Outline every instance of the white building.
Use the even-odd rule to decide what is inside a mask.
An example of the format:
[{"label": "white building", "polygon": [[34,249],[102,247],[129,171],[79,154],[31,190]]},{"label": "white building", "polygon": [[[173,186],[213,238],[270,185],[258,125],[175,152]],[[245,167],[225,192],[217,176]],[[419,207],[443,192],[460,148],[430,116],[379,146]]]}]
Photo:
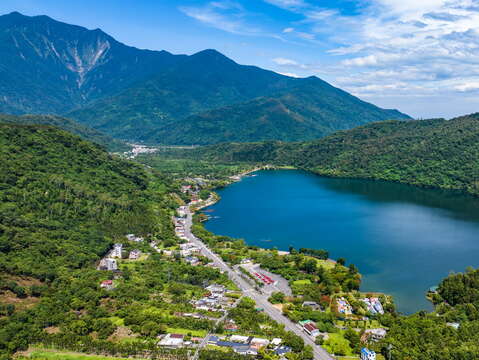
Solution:
[{"label": "white building", "polygon": [[139,237],[134,234],[127,234],[126,237],[129,241],[137,242],[141,242],[145,239],[143,237]]},{"label": "white building", "polygon": [[115,258],[121,258],[122,256],[123,245],[120,243],[116,243],[118,244],[115,244],[110,254],[110,257]]},{"label": "white building", "polygon": [[101,260],[98,267],[98,270],[103,270],[114,271],[118,269],[117,263],[115,259],[109,258],[105,258]]},{"label": "white building", "polygon": [[244,344],[248,343],[248,342],[250,338],[249,336],[236,335],[232,335],[230,339],[231,342],[243,343]]},{"label": "white building", "polygon": [[129,255],[129,259],[134,260],[138,259],[139,258],[141,254],[140,250],[134,249],[136,250],[132,250]]},{"label": "white building", "polygon": [[361,351],[361,360],[376,360],[376,353],[373,351],[366,348],[362,348]]},{"label": "white building", "polygon": [[374,328],[376,329],[371,329],[365,330],[365,334],[367,334],[368,338],[369,338],[373,341],[379,341],[385,337],[387,333],[387,331],[383,328]]},{"label": "white building", "polygon": [[184,341],[184,336],[179,334],[166,334],[160,341],[157,345],[175,348],[181,347],[183,345]]}]

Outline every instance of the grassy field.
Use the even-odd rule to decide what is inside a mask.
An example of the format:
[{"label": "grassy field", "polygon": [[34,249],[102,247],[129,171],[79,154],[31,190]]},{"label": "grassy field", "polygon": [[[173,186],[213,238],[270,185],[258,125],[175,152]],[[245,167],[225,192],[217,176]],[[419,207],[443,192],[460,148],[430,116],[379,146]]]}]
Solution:
[{"label": "grassy field", "polygon": [[293,283],[293,285],[307,285],[311,284],[311,281],[309,279],[306,279],[302,280],[295,280]]},{"label": "grassy field", "polygon": [[207,331],[205,330],[194,330],[178,328],[168,328],[167,331],[169,333],[183,334],[184,335],[191,334],[192,336],[199,337],[204,337],[207,335]]},{"label": "grassy field", "polygon": [[336,264],[332,261],[330,260],[326,260],[316,259],[317,261],[317,265],[320,266],[321,266],[326,269],[329,270],[334,268]]},{"label": "grassy field", "polygon": [[345,339],[343,335],[343,331],[335,333],[329,333],[329,339],[324,342],[323,347],[329,352],[333,354],[339,353],[339,348],[343,350],[345,355],[351,357],[356,355],[352,351],[351,347],[349,345],[349,341]]},{"label": "grassy field", "polygon": [[379,321],[375,320],[371,320],[365,321],[361,320],[357,321],[348,321],[338,320],[336,323],[337,325],[342,326],[356,328],[362,328],[371,329],[378,328],[382,327],[379,322]]},{"label": "grassy field", "polygon": [[129,360],[125,358],[108,357],[97,355],[90,355],[71,352],[66,352],[51,350],[32,350],[28,356],[17,358],[22,360],[26,359],[43,360]]}]

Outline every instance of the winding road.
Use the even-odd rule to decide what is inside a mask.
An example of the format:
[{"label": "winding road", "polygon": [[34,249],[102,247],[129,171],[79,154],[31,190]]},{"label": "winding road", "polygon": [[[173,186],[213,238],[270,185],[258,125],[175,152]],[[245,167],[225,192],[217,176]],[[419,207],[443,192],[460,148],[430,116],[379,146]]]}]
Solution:
[{"label": "winding road", "polygon": [[254,286],[244,279],[239,271],[235,271],[216,254],[207,247],[200,239],[193,235],[191,231],[192,223],[192,214],[188,206],[186,213],[185,230],[185,235],[188,240],[193,243],[201,249],[203,255],[207,257],[219,268],[228,274],[229,278],[236,284],[243,294],[253,299],[256,303],[258,307],[263,308],[265,313],[269,315],[274,320],[279,323],[284,324],[286,330],[288,330],[303,338],[305,344],[312,346],[315,360],[334,360],[335,358],[328,353],[325,349],[315,344],[314,339],[304,332],[299,325],[294,323],[286,317],[267,300],[268,296],[261,293],[254,288]]}]

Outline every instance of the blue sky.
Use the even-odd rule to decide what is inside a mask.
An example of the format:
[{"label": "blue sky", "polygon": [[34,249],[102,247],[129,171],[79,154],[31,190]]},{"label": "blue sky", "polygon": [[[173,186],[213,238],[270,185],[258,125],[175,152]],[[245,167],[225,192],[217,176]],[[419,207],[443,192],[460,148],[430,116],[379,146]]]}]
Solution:
[{"label": "blue sky", "polygon": [[383,107],[396,108],[417,118],[448,117],[479,111],[479,0],[210,0],[188,0],[184,1],[162,0],[86,0],[76,1],[54,0],[1,0],[0,13],[19,11],[27,15],[45,14],[59,20],[93,29],[100,28],[120,41],[132,46],[190,54],[206,48],[215,48],[240,63],[256,65],[292,76],[304,76],[315,75],[366,100]]}]

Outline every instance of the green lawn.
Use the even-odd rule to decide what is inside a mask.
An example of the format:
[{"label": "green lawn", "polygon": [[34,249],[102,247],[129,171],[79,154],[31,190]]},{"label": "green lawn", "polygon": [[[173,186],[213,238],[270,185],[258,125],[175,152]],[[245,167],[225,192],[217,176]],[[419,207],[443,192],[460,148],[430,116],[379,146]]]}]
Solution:
[{"label": "green lawn", "polygon": [[328,270],[333,269],[335,267],[335,263],[331,261],[327,260],[316,259],[317,261],[317,265],[322,267]]},{"label": "green lawn", "polygon": [[345,327],[360,328],[364,328],[369,329],[378,328],[382,327],[378,320],[371,320],[365,321],[361,320],[357,321],[347,321],[339,320],[335,323],[339,326]]},{"label": "green lawn", "polygon": [[323,346],[326,350],[332,354],[343,352],[347,356],[355,356],[352,351],[351,347],[349,345],[349,341],[344,338],[342,330],[341,332],[335,333],[329,333],[329,339],[324,342]]},{"label": "green lawn", "polygon": [[167,328],[167,332],[169,333],[173,333],[186,335],[190,333],[191,333],[192,336],[199,337],[204,337],[207,335],[207,331],[205,330],[194,330],[179,328]]},{"label": "green lawn", "polygon": [[54,351],[55,350],[50,351],[46,350],[35,350],[31,352],[30,356],[21,358],[20,359],[50,360],[129,360],[124,358],[111,357],[107,357],[98,355],[90,355],[70,352]]},{"label": "green lawn", "polygon": [[311,281],[309,279],[306,279],[302,280],[297,280],[293,281],[293,285],[307,285],[311,284]]}]

